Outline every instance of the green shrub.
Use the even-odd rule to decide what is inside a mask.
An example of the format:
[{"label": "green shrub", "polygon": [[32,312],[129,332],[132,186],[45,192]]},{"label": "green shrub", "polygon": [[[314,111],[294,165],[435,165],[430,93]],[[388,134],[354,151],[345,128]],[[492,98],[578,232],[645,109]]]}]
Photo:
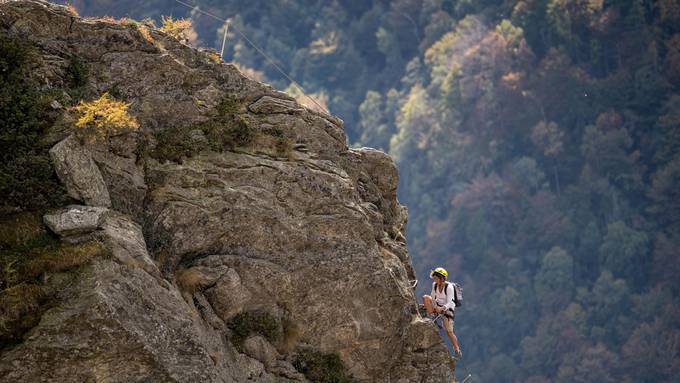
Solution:
[{"label": "green shrub", "polygon": [[213,121],[195,126],[203,131],[206,135],[211,149],[215,151],[220,152],[248,145],[253,140],[253,133],[243,121],[235,117],[232,121]]},{"label": "green shrub", "polygon": [[345,366],[337,353],[324,353],[308,348],[306,348],[299,351],[293,362],[294,367],[299,371],[304,374],[306,378],[315,383],[350,383],[354,381],[351,376],[347,373]]},{"label": "green shrub", "polygon": [[231,341],[237,349],[242,350],[243,342],[252,334],[259,334],[271,342],[277,342],[281,336],[281,330],[279,320],[268,312],[264,311],[249,311],[238,314],[228,321],[227,326],[232,332],[232,336]]},{"label": "green shrub", "polygon": [[[149,154],[161,162],[168,161],[180,163],[185,159],[191,157],[204,150],[211,150],[217,152],[222,152],[250,146],[254,146],[269,155],[288,156],[292,150],[292,144],[280,128],[272,127],[266,128],[258,132],[250,127],[239,114],[241,105],[240,101],[227,94],[215,108],[215,113],[210,120],[187,126],[166,128],[153,132],[157,142],[156,148]],[[200,139],[192,136],[195,131],[203,132],[204,137]]]},{"label": "green shrub", "polygon": [[192,157],[195,154],[208,147],[192,140],[190,133],[192,130],[192,126],[179,127],[160,129],[154,132],[154,136],[157,142],[156,147],[151,151],[150,155],[161,162],[169,161],[178,163],[182,163],[183,159]]},{"label": "green shrub", "polygon": [[73,56],[70,60],[67,69],[66,67],[65,79],[71,87],[80,87],[86,85],[88,78],[89,72],[87,66],[83,63],[79,57]]},{"label": "green shrub", "polygon": [[217,106],[216,111],[219,119],[227,119],[232,117],[238,113],[241,106],[239,100],[232,95],[226,94]]},{"label": "green shrub", "polygon": [[46,93],[40,91],[36,82],[31,79],[29,69],[32,64],[37,58],[34,47],[27,43],[0,34],[0,194],[4,197],[0,202],[0,211],[35,210],[63,205],[68,201],[65,191],[58,181],[48,154],[49,146],[41,142],[42,136],[55,120],[58,114],[52,111],[49,105],[53,98]]},{"label": "green shrub", "polygon": [[[204,150],[211,150],[217,152],[227,151],[250,144],[254,137],[253,132],[237,114],[240,106],[239,101],[227,95],[215,109],[215,114],[210,120],[187,126],[166,128],[153,132],[157,142],[156,148],[149,154],[161,162],[168,161],[181,163],[184,158],[189,158]],[[204,138],[191,137],[194,131],[202,131]]]}]

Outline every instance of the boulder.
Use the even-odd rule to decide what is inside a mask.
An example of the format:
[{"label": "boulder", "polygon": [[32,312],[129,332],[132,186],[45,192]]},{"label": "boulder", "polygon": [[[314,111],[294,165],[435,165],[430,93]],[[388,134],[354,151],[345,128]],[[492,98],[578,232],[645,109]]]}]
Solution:
[{"label": "boulder", "polygon": [[51,148],[49,152],[57,174],[59,178],[66,188],[68,195],[77,200],[81,201],[90,206],[111,207],[111,202],[107,187],[102,176],[89,151],[78,142],[77,138],[71,135]]},{"label": "boulder", "polygon": [[[227,271],[217,280],[215,284],[206,291],[206,295],[215,311],[223,320],[227,320],[245,309],[248,302],[251,309],[254,305],[251,292],[244,287],[238,274],[234,268],[227,268]],[[225,266],[216,266],[220,268]]]},{"label": "boulder", "polygon": [[43,216],[43,220],[50,230],[61,236],[69,236],[88,233],[95,231],[101,226],[110,210],[102,207],[97,207],[76,205],[72,205],[53,213],[48,213]]}]

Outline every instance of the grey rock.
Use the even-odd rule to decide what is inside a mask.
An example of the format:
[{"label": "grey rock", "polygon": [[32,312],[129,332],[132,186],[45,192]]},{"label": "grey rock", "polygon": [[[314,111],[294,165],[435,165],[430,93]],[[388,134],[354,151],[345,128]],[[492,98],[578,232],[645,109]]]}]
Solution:
[{"label": "grey rock", "polygon": [[55,382],[77,382],[96,381],[119,382],[246,382],[248,374],[241,369],[242,364],[223,339],[209,329],[182,299],[178,291],[160,286],[155,278],[138,268],[118,264],[108,260],[99,260],[83,272],[81,280],[71,293],[74,298],[44,314],[39,325],[30,332],[23,343],[9,350],[4,350],[0,362],[0,381],[9,383],[46,381]]},{"label": "grey rock", "polygon": [[255,113],[270,114],[277,114],[281,113],[292,114],[301,112],[305,109],[294,101],[290,100],[285,100],[268,96],[264,96],[248,107],[249,110]]},{"label": "grey rock", "polygon": [[289,379],[295,382],[308,382],[304,375],[296,370],[294,366],[287,361],[283,360],[275,360],[268,366],[267,370],[271,373],[286,379]]},{"label": "grey rock", "polygon": [[[238,274],[235,269],[227,268],[227,270],[216,282],[214,286],[206,290],[206,295],[212,306],[216,311],[217,315],[225,321],[242,311],[243,312],[247,302],[249,306],[252,309],[254,305],[253,296],[248,289],[244,287]],[[218,266],[214,269],[218,269],[225,266]]]},{"label": "grey rock", "polygon": [[248,337],[244,342],[243,347],[244,353],[250,357],[260,361],[266,368],[275,362],[279,356],[277,351],[266,339],[258,335]]},{"label": "grey rock", "polygon": [[141,227],[129,218],[120,214],[109,214],[100,226],[103,231],[103,238],[113,257],[123,264],[139,267],[154,276],[160,277],[160,272],[148,253],[142,231]]},{"label": "grey rock", "polygon": [[88,233],[97,230],[103,223],[109,210],[107,208],[87,206],[73,205],[53,213],[48,213],[43,216],[43,220],[50,230],[61,236],[70,236]]},{"label": "grey rock", "polygon": [[207,144],[207,139],[204,132],[202,130],[196,129],[189,132],[189,139],[195,142],[201,142],[199,143],[206,142]]},{"label": "grey rock", "polygon": [[138,219],[143,216],[142,211],[147,189],[144,170],[142,166],[137,164],[137,158],[134,152],[138,144],[136,135],[128,134],[114,137],[103,144],[87,146],[94,161],[99,168],[109,194],[112,208],[118,211]]},{"label": "grey rock", "polygon": [[217,316],[212,307],[208,301],[201,292],[194,293],[192,298],[197,308],[205,321],[211,326],[219,332],[229,335],[230,330],[226,326],[224,322]]},{"label": "grey rock", "polygon": [[59,178],[66,188],[68,195],[91,206],[111,207],[111,202],[110,197],[102,176],[89,151],[81,145],[75,137],[69,136],[51,148],[49,152],[57,174]]},{"label": "grey rock", "polygon": [[416,318],[407,328],[403,338],[408,352],[401,354],[395,366],[387,375],[388,380],[405,383],[414,381],[434,383],[455,381],[455,363],[448,355],[447,351],[438,334],[432,330],[436,327],[432,322],[428,322]]}]

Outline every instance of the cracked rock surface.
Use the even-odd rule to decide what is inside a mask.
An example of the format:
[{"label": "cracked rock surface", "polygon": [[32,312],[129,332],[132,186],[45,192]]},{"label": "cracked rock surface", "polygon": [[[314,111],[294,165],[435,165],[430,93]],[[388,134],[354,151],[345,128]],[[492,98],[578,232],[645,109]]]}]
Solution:
[{"label": "cracked rock surface", "polygon": [[[212,61],[210,56],[153,29],[146,38],[135,26],[74,17],[65,8],[40,1],[0,1],[0,33],[35,43],[42,57],[36,70],[48,88],[62,86],[70,58],[77,57],[88,67],[89,77],[81,92],[91,98],[113,90],[130,105],[130,112],[140,123],[139,131],[109,137],[102,142],[77,143],[69,134],[67,117],[53,134],[53,161],[70,195],[88,207],[110,206],[110,214],[87,227],[112,252],[112,258],[96,260],[83,274],[67,301],[47,311],[22,343],[0,352],[0,381],[109,382],[269,382],[306,381],[292,365],[298,347],[339,354],[349,373],[359,382],[451,382],[454,370],[434,326],[419,319],[411,281],[414,276],[405,241],[406,209],[397,202],[398,172],[390,157],[378,150],[348,148],[341,120],[299,106],[291,97],[245,77],[232,65]],[[216,152],[203,147],[180,161],[160,160],[153,155],[158,130],[178,130],[212,119],[226,96],[233,101],[232,111],[255,137],[248,142]],[[232,322],[239,314],[262,311],[275,320],[282,335],[277,340],[253,333],[237,343]],[[209,143],[202,131],[193,129],[191,135]]]}]

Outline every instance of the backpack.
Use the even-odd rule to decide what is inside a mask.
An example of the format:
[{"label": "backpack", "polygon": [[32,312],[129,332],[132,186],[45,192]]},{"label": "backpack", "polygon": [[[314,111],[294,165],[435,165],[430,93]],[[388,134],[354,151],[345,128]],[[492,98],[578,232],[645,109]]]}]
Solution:
[{"label": "backpack", "polygon": [[456,307],[458,307],[462,306],[463,297],[462,288],[458,283],[452,282],[452,284],[454,288],[454,302]]}]

